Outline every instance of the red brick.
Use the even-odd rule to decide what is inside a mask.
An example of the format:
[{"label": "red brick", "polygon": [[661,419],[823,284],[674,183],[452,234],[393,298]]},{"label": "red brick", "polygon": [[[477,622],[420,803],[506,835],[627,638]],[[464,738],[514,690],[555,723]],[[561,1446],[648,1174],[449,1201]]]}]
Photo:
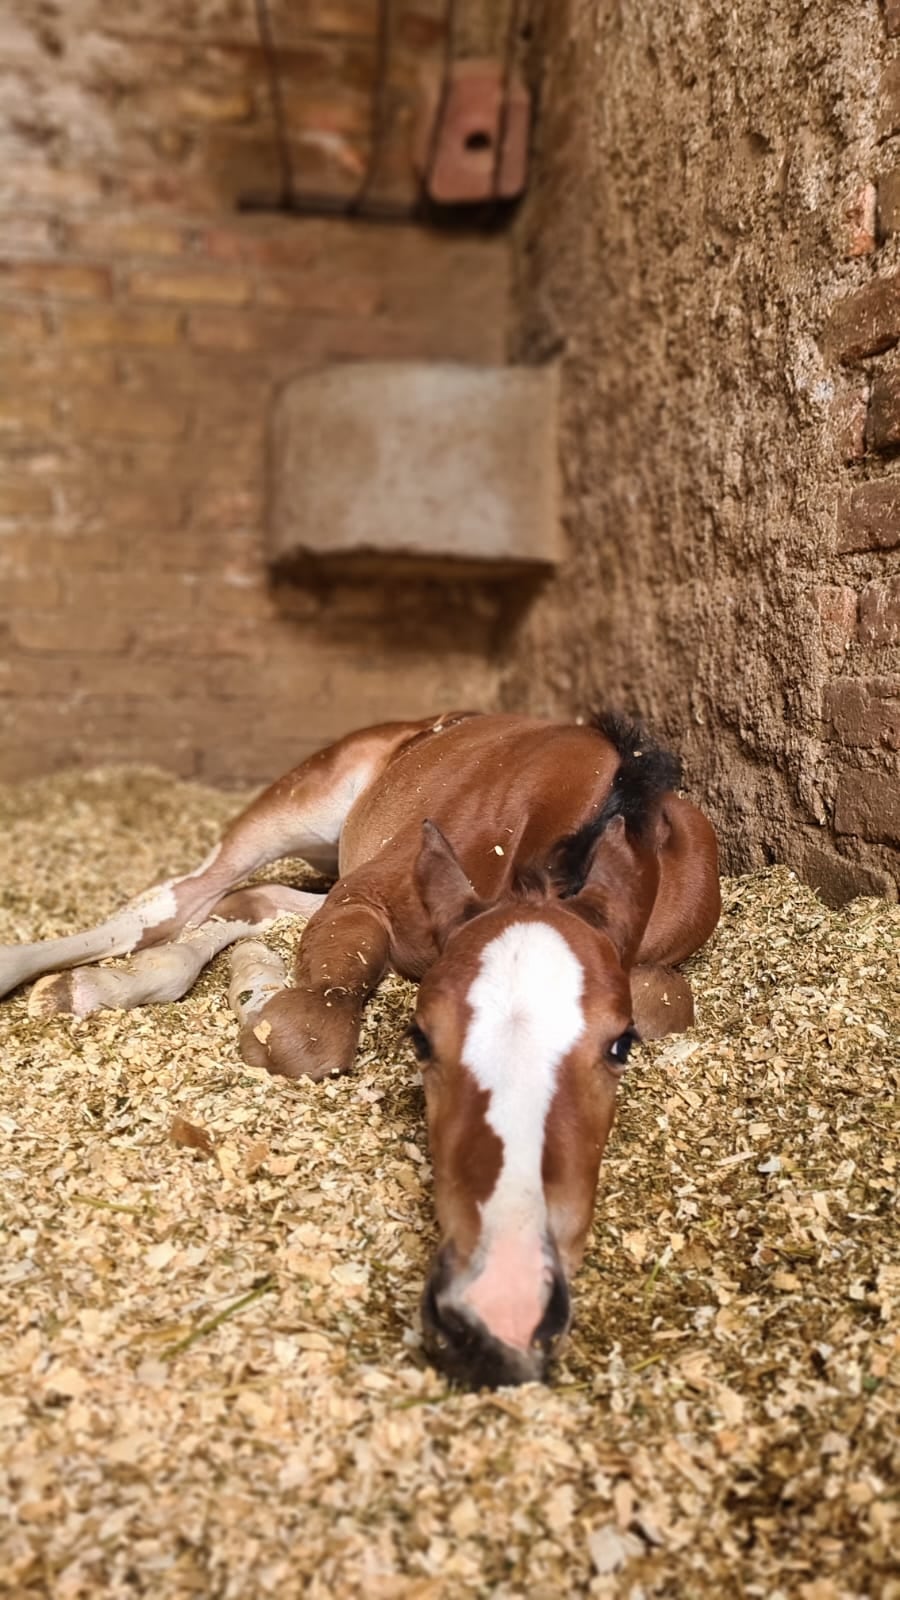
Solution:
[{"label": "red brick", "polygon": [[47,330],[44,313],[36,308],[2,305],[0,309],[0,348],[5,348],[12,343],[28,345],[45,340]]},{"label": "red brick", "polygon": [[199,681],[207,689],[206,674],[198,674],[198,662],[186,655],[151,659],[129,655],[123,656],[95,657],[88,661],[70,658],[78,673],[79,683],[89,694],[120,700],[137,701],[149,699],[160,703],[195,695]]},{"label": "red brick", "polygon": [[[85,659],[77,655],[67,656],[30,655],[17,654],[0,659],[0,695],[13,696],[19,699],[69,695],[78,684]],[[8,717],[8,708],[3,709]]]},{"label": "red brick", "polygon": [[359,38],[372,40],[375,36],[375,17],[368,0],[312,0],[310,27],[315,34],[347,35]]},{"label": "red brick", "polygon": [[51,610],[58,606],[61,596],[61,583],[59,577],[41,566],[19,576],[4,576],[0,596],[0,603],[9,614],[21,610]]},{"label": "red brick", "polygon": [[117,255],[159,256],[172,257],[183,253],[186,242],[183,230],[168,222],[130,218],[117,218],[100,215],[68,222],[65,228],[65,237],[68,248],[73,251],[96,256]]},{"label": "red brick", "polygon": [[112,280],[110,271],[104,267],[55,262],[7,262],[0,262],[0,293],[7,293],[80,300],[105,299],[112,294]]},{"label": "red brick", "polygon": [[54,394],[63,395],[67,389],[85,385],[102,385],[115,381],[116,366],[114,352],[110,350],[64,348],[54,341],[31,349],[23,347],[6,354],[0,354],[0,389],[14,393],[33,388],[50,400]]},{"label": "red brick", "polygon": [[861,592],[859,608],[859,637],[862,644],[877,648],[891,646],[900,642],[900,576],[881,580],[875,580],[866,585]]},{"label": "red brick", "polygon": [[71,754],[67,744],[55,742],[51,744],[35,742],[29,739],[26,726],[16,727],[14,734],[11,725],[15,719],[15,701],[11,710],[6,710],[6,720],[10,731],[4,741],[2,760],[3,782],[17,783],[59,771],[71,764]]},{"label": "red brick", "polygon": [[896,776],[874,771],[850,770],[843,773],[839,779],[835,805],[835,829],[838,834],[852,834],[874,842],[900,842],[900,784]]},{"label": "red brick", "polygon": [[52,167],[45,162],[18,165],[5,161],[0,167],[0,196],[33,205],[37,201],[46,201],[68,205],[77,205],[100,201],[103,197],[101,179],[93,172]]},{"label": "red brick", "polygon": [[857,896],[882,897],[894,902],[897,896],[896,886],[889,875],[842,856],[832,849],[825,848],[817,841],[799,840],[789,858],[789,864],[795,866],[803,880],[813,886],[828,906],[839,907]]},{"label": "red brick", "polygon": [[376,314],[382,298],[381,286],[370,277],[361,277],[348,273],[302,272],[295,276],[271,275],[261,282],[258,292],[258,300],[261,305],[278,309],[293,309],[316,313],[345,313],[351,316],[367,317]]},{"label": "red brick", "polygon": [[[14,478],[3,471],[0,475],[0,519],[34,518],[48,516],[53,510],[52,493],[48,485],[30,477]],[[0,543],[0,559],[2,559],[3,547]]]},{"label": "red brick", "polygon": [[123,309],[110,307],[106,308],[74,308],[57,313],[57,325],[60,338],[67,344],[119,347],[132,345],[169,346],[178,342],[182,315],[181,311],[159,308]]},{"label": "red brick", "polygon": [[298,270],[307,268],[320,254],[320,241],[299,223],[293,221],[281,225],[278,232],[251,231],[249,224],[244,230],[220,227],[205,230],[200,239],[198,248],[209,257],[230,263],[249,264],[265,268]]},{"label": "red brick", "polygon": [[92,766],[112,761],[154,762],[174,770],[194,772],[196,766],[195,745],[198,730],[190,717],[181,720],[173,712],[173,703],[157,714],[147,704],[142,707],[140,718],[135,717],[133,708],[118,701],[97,700],[79,695],[77,702],[61,697],[11,702],[11,721],[19,726],[31,745],[43,745],[51,752],[65,751],[65,765],[83,762]]},{"label": "red brick", "polygon": [[252,317],[245,312],[229,312],[204,311],[192,313],[187,319],[187,341],[198,348],[221,350],[243,353],[256,349],[258,345],[258,335]]},{"label": "red brick", "polygon": [[900,230],[900,167],[895,167],[881,176],[878,185],[878,222],[880,230],[884,235],[890,235]]},{"label": "red brick", "polygon": [[71,533],[62,533],[52,526],[30,521],[15,527],[13,531],[0,534],[0,567],[6,570],[27,571],[36,566],[49,564],[58,567],[94,570],[118,567],[120,558],[119,538],[106,532],[101,536],[89,533],[80,525]]},{"label": "red brick", "polygon": [[254,579],[250,574],[239,574],[230,579],[207,579],[203,586],[202,597],[203,609],[215,615],[224,615],[258,619],[261,625],[277,614],[277,608],[261,574]]},{"label": "red brick", "polygon": [[885,451],[900,443],[900,371],[878,371],[873,381],[866,425],[866,441],[868,448],[874,451]]},{"label": "red brick", "polygon": [[135,462],[131,480],[123,480],[118,471],[104,471],[101,450],[98,458],[92,453],[85,459],[83,472],[73,484],[65,489],[67,512],[79,536],[88,533],[101,539],[125,536],[133,542],[138,537],[151,546],[159,533],[167,533],[181,522],[186,502],[186,490],[176,475],[162,476],[153,464],[144,467],[142,461]]},{"label": "red brick", "polygon": [[266,651],[266,640],[257,623],[249,624],[240,619],[217,622],[202,615],[202,605],[199,618],[182,622],[159,616],[142,620],[138,645],[140,654],[152,657],[179,653],[194,658],[210,658],[220,656],[233,656],[254,661],[262,659]]},{"label": "red brick", "polygon": [[[135,718],[133,705],[124,702],[120,695],[94,695],[81,691],[78,696],[76,728],[80,744],[97,740],[122,741],[133,746],[135,740],[156,742],[170,737],[176,742],[193,740],[209,720],[210,707],[208,700],[196,696],[196,683],[194,696],[142,705],[139,722]],[[26,706],[48,731],[52,731],[55,701],[48,701],[43,705]]]},{"label": "red brick", "polygon": [[11,392],[0,392],[0,430],[9,430],[22,432],[52,430],[55,420],[53,395],[40,389],[29,392],[20,388]]},{"label": "red brick", "polygon": [[864,459],[866,452],[866,429],[868,414],[868,388],[856,388],[839,396],[833,403],[829,420],[830,433],[839,459],[846,465],[856,464]]},{"label": "red brick", "polygon": [[823,646],[829,654],[843,653],[849,648],[855,637],[857,618],[857,594],[852,588],[845,586],[820,586],[813,593],[819,620]]},{"label": "red brick", "polygon": [[225,92],[214,92],[188,86],[175,92],[175,106],[180,119],[205,123],[241,123],[251,119],[254,108],[253,99],[247,91],[241,88],[235,88]]},{"label": "red brick", "polygon": [[849,747],[900,749],[900,678],[863,680],[838,679],[826,684],[823,697],[823,715],[838,741]]},{"label": "red brick", "polygon": [[99,766],[126,763],[135,763],[157,767],[182,779],[198,777],[198,752],[193,738],[176,738],[170,735],[152,739],[147,736],[138,722],[131,722],[124,727],[108,730],[105,734],[94,731],[88,739],[80,739],[74,743],[64,766],[75,765],[91,769]]},{"label": "red brick", "polygon": [[836,359],[846,364],[856,362],[893,347],[900,339],[900,276],[896,275],[873,281],[841,300],[832,308],[823,337],[824,348],[830,359]]},{"label": "red brick", "polygon": [[840,502],[838,509],[836,547],[838,551],[843,552],[894,548],[900,541],[900,478],[860,484]]},{"label": "red brick", "polygon": [[144,571],[130,565],[126,571],[110,573],[67,573],[65,577],[66,596],[70,607],[117,615],[137,613],[142,615],[160,613],[168,617],[193,610],[198,588],[197,581],[182,574],[161,575],[157,572]]},{"label": "red brick", "polygon": [[882,70],[878,104],[877,133],[883,138],[900,131],[900,61],[892,61]]},{"label": "red brick", "polygon": [[10,215],[0,215],[0,237],[3,243],[3,249],[10,254],[52,253],[55,248],[54,230],[51,220],[45,216],[17,212]]},{"label": "red brick", "polygon": [[252,294],[252,283],[246,277],[225,272],[200,272],[148,271],[133,272],[128,279],[128,291],[136,299],[204,304],[241,305],[249,301]]},{"label": "red brick", "polygon": [[215,481],[195,484],[190,500],[189,519],[191,528],[221,532],[238,527],[257,527],[263,519],[263,500],[262,485],[252,481],[248,483],[243,473],[231,482],[223,481],[225,474],[218,474]]},{"label": "red brick", "polygon": [[262,785],[273,781],[275,777],[287,771],[318,750],[333,737],[333,732],[325,739],[268,739],[264,741],[224,743],[213,737],[211,727],[209,743],[199,743],[199,776],[205,783],[228,789]]},{"label": "red brick", "polygon": [[103,434],[166,439],[177,438],[184,432],[186,417],[185,406],[172,395],[133,395],[122,389],[111,389],[107,391],[76,391],[64,401],[63,412],[70,429],[89,435]]},{"label": "red brick", "polygon": [[122,651],[129,645],[133,624],[113,615],[84,611],[67,611],[22,613],[12,618],[11,627],[13,639],[24,650],[59,652],[109,653]]}]

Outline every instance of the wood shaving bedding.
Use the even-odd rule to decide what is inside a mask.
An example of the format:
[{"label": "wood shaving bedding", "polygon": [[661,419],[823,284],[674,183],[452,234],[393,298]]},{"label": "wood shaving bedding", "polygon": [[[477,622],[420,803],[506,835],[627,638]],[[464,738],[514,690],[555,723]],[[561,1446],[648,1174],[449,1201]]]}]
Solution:
[{"label": "wood shaving bedding", "polygon": [[[390,978],[369,1005],[356,1073],[321,1085],[278,1081],[239,1062],[223,955],[183,1002],[84,1019],[28,1020],[23,995],[1,1005],[0,1594],[87,1597],[373,1596],[373,1600],[557,1600],[557,1596],[692,1597],[714,1591],[787,1600],[897,1600],[900,1332],[896,1117],[900,911],[869,899],[832,912],[784,868],[725,882],[725,915],[715,939],[690,965],[699,1022],[689,1033],[637,1051],[623,1084],[586,1263],[574,1286],[576,1326],[552,1386],[460,1395],[423,1362],[416,1307],[435,1237],[420,1079],[404,1037],[414,989]],[[1,789],[0,940],[48,937],[84,927],[160,876],[196,865],[239,803],[148,769],[112,769]],[[289,959],[300,929],[284,920],[268,941]],[[265,875],[300,884],[310,877],[297,862]]]}]

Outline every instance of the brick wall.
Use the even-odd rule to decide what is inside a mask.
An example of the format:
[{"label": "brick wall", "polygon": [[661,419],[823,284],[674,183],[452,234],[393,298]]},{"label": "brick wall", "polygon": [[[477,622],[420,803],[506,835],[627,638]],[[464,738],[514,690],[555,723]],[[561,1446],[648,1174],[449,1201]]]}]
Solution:
[{"label": "brick wall", "polygon": [[656,6],[597,6],[593,0],[563,0],[536,9],[531,71],[541,76],[540,112],[529,185],[514,237],[515,358],[561,362],[561,444],[569,559],[525,619],[502,682],[504,703],[552,711],[609,699],[644,713],[682,751],[691,789],[710,808],[732,871],[787,861],[835,903],[858,892],[897,896],[900,799],[900,5],[809,0],[803,7],[773,7],[764,0],[665,0]]},{"label": "brick wall", "polygon": [[[268,408],[276,386],[303,367],[347,358],[390,357],[501,361],[505,351],[506,253],[502,239],[431,232],[413,226],[237,214],[242,192],[277,193],[279,171],[268,87],[251,0],[169,0],[115,11],[92,0],[56,7],[18,0],[2,39],[8,71],[0,96],[0,687],[4,725],[0,777],[21,776],[70,764],[141,759],[217,782],[259,782],[348,727],[386,716],[425,713],[440,705],[490,702],[501,603],[491,592],[349,589],[315,593],[269,582],[264,559],[264,458]],[[349,193],[365,168],[374,64],[373,7],[354,0],[283,1],[271,13],[283,43],[291,154],[298,183]],[[411,193],[406,132],[417,66],[442,45],[438,5],[418,0],[397,11],[389,138],[372,192],[393,200]]]},{"label": "brick wall", "polygon": [[871,174],[861,184],[847,211],[846,256],[860,259],[859,271],[866,281],[834,300],[821,341],[835,373],[836,436],[845,478],[837,496],[834,543],[843,581],[818,590],[817,601],[833,672],[822,685],[823,732],[834,773],[833,827],[837,836],[889,847],[900,842],[900,537],[900,365],[900,274],[897,270],[897,238],[900,227],[900,8],[889,0],[884,9],[885,44],[876,111],[876,147]]}]

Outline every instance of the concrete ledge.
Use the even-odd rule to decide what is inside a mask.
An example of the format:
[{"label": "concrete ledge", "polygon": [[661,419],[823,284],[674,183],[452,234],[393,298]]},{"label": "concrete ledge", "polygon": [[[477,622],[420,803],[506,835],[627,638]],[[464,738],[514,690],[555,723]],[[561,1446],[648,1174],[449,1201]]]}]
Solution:
[{"label": "concrete ledge", "polygon": [[557,370],[553,367],[476,368],[449,363],[346,363],[302,374],[282,388],[273,407],[269,464],[269,558],[274,566],[300,576],[365,577],[376,571],[514,577],[551,567],[562,559],[557,460]]}]

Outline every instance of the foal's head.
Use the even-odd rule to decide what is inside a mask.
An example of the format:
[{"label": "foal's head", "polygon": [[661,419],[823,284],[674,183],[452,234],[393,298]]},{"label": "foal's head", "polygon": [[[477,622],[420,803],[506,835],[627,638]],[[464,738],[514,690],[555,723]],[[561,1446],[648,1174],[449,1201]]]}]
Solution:
[{"label": "foal's head", "polygon": [[600,1159],[612,1124],[617,1083],[634,1037],[628,972],[652,906],[659,877],[655,849],[630,837],[620,815],[607,824],[579,893],[560,899],[546,881],[485,906],[478,898],[446,838],[427,822],[416,877],[441,953],[420,986],[412,1039],[422,1065],[441,1240],[423,1299],[423,1323],[429,1352],[450,1375],[475,1387],[543,1378],[550,1354],[571,1320],[568,1281],[579,1264],[592,1215]]}]

